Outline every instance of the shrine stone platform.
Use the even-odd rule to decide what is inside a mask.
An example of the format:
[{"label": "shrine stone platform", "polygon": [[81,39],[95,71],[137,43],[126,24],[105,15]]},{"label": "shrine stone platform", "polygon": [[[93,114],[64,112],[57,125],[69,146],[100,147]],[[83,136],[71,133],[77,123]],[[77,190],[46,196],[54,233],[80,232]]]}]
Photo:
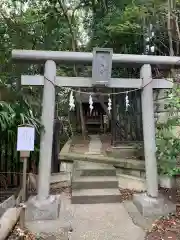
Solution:
[{"label": "shrine stone platform", "polygon": [[144,179],[145,177],[145,162],[143,158],[143,151],[141,148],[139,153],[139,150],[135,144],[121,144],[115,147],[111,147],[111,135],[101,134],[103,135],[90,135],[85,139],[82,138],[82,136],[75,136],[71,139],[67,141],[67,142],[62,149],[59,155],[59,158],[61,162],[71,163],[75,161],[95,162],[98,163],[110,164],[114,166],[118,169],[119,174],[132,176]]}]

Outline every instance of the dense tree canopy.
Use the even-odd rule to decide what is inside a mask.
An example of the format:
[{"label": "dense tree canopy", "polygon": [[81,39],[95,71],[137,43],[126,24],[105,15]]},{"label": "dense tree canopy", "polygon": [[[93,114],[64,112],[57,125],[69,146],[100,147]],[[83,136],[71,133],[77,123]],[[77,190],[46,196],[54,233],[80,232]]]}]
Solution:
[{"label": "dense tree canopy", "polygon": [[[23,73],[31,74],[36,73],[40,74],[43,70],[43,66],[39,65],[15,64],[11,61],[11,49],[63,50],[72,51],[91,51],[93,47],[112,47],[114,52],[123,53],[143,54],[145,47],[145,41],[153,27],[154,36],[151,39],[151,45],[155,46],[155,53],[159,55],[179,55],[179,46],[180,34],[179,30],[180,14],[180,1],[171,0],[167,1],[161,0],[122,0],[124,1],[114,0],[55,0],[38,1],[32,0],[0,0],[0,7],[1,11],[0,18],[0,87],[0,126],[3,131],[9,129],[10,125],[14,128],[18,123],[30,121],[29,122],[37,123],[40,116],[41,88],[20,88],[20,75]],[[88,74],[88,68],[77,69],[77,67],[60,66],[58,69],[58,75],[75,75],[79,74],[84,75]],[[64,100],[67,95],[67,91],[61,88],[58,101]],[[114,71],[116,75],[127,74],[127,69]],[[60,104],[61,111],[64,105]],[[62,102],[66,105],[66,101]]]}]

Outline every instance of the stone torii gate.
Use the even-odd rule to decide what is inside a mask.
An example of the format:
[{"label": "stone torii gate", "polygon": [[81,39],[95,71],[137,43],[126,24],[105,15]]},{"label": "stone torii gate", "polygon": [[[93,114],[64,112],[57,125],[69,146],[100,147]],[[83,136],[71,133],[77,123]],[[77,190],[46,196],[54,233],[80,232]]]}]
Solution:
[{"label": "stone torii gate", "polygon": [[[37,75],[33,76],[22,75],[21,80],[21,85],[44,85],[43,96],[42,122],[45,131],[41,133],[40,155],[38,187],[38,196],[32,200],[30,204],[31,212],[36,212],[30,214],[28,218],[39,219],[43,219],[56,218],[58,215],[58,208],[59,200],[49,196],[51,165],[52,146],[53,134],[53,126],[55,102],[55,86],[83,88],[95,86],[102,86],[110,88],[141,88],[143,131],[144,140],[145,162],[147,190],[147,195],[145,198],[144,195],[135,197],[135,202],[143,207],[147,202],[147,198],[150,205],[155,203],[159,204],[163,203],[158,199],[158,180],[156,156],[155,130],[153,98],[153,89],[166,89],[171,88],[174,84],[164,79],[152,79],[151,65],[180,65],[180,57],[160,56],[139,55],[121,54],[113,54],[111,49],[95,49],[93,53],[87,52],[72,52],[50,51],[20,50],[12,50],[12,59],[17,62],[22,61],[37,63],[45,63],[45,67],[44,76]],[[56,76],[56,64],[65,63],[92,63],[92,78],[74,77],[66,77]],[[136,79],[115,78],[111,78],[111,69],[113,63],[118,64],[129,64],[137,66],[141,65],[140,78]],[[102,73],[100,68],[104,67]],[[104,62],[102,66],[102,58]]]}]

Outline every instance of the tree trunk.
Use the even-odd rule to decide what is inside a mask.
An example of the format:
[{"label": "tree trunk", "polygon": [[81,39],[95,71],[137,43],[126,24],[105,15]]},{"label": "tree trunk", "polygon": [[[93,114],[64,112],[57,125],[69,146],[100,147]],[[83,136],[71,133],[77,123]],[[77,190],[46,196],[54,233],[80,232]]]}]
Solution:
[{"label": "tree trunk", "polygon": [[[60,6],[68,23],[69,29],[72,39],[72,50],[75,52],[77,48],[77,42],[76,37],[72,23],[72,22],[74,18],[74,12],[75,12],[74,10],[72,16],[69,16],[68,12],[65,5],[64,4],[61,0],[58,0]],[[79,104],[80,115],[82,131],[82,134],[85,140],[86,137],[86,132],[84,119],[83,115],[83,111],[81,99],[80,98]],[[74,74],[77,78],[77,72],[75,64],[74,67]],[[80,97],[80,93],[79,96]]]},{"label": "tree trunk", "polygon": [[172,11],[171,0],[168,0],[168,8],[167,23],[168,29],[169,45],[169,52],[170,56],[174,56],[173,42],[172,37],[171,21],[171,16],[172,18],[171,13]]}]

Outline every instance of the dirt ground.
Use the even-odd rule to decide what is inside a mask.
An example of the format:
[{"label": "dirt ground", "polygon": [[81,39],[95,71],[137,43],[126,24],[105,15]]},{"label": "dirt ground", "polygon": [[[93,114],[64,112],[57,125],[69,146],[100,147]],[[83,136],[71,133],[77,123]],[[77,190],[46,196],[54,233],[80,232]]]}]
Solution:
[{"label": "dirt ground", "polygon": [[165,189],[160,189],[160,192],[166,196],[166,197],[174,203],[176,204],[176,214],[170,214],[170,215],[166,217],[162,217],[155,222],[154,223],[152,226],[152,229],[147,233],[146,240],[180,240],[180,203],[178,198],[177,197],[177,191],[173,190]]},{"label": "dirt ground", "polygon": [[85,139],[80,135],[78,136],[74,136],[72,139],[70,150],[71,153],[77,153],[82,154],[86,152],[88,152],[90,139],[87,136],[87,139]]}]

